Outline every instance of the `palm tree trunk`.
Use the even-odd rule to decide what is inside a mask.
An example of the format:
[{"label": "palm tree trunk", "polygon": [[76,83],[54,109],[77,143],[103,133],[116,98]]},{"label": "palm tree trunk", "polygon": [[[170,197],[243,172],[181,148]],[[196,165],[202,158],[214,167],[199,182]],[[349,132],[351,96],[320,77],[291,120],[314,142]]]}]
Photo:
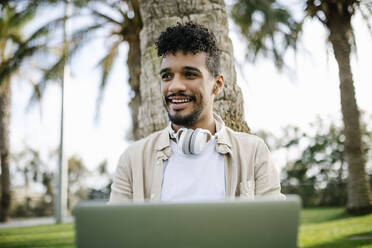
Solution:
[{"label": "palm tree trunk", "polygon": [[139,108],[141,104],[140,87],[141,61],[140,38],[140,32],[142,28],[142,20],[140,15],[139,6],[138,0],[131,0],[130,2],[134,12],[134,18],[127,20],[130,24],[125,26],[127,27],[123,36],[128,43],[129,46],[127,64],[128,68],[130,77],[129,82],[132,92],[132,98],[129,105],[131,111],[132,119],[132,128],[129,137],[132,140],[137,140],[141,137],[138,132],[138,118]]},{"label": "palm tree trunk", "polygon": [[329,36],[339,68],[341,103],[344,124],[345,144],[345,148],[346,160],[348,164],[348,188],[347,186],[348,196],[347,209],[349,213],[360,214],[372,212],[372,197],[368,177],[365,168],[365,156],[362,145],[361,137],[359,111],[356,100],[352,74],[350,63],[351,45],[349,41],[352,30],[351,23],[351,16],[347,18],[339,12],[334,12],[341,15],[334,14],[333,18],[328,18],[327,26],[330,32]]},{"label": "palm tree trunk", "polygon": [[236,74],[234,66],[232,43],[228,35],[228,26],[224,0],[207,0],[203,1],[191,0],[160,1],[150,0],[140,0],[140,9],[143,25],[144,25],[140,35],[141,41],[141,52],[142,64],[140,81],[141,103],[139,110],[138,123],[139,127],[138,132],[142,138],[157,130],[164,128],[168,122],[168,117],[162,103],[161,96],[159,71],[161,58],[158,57],[154,43],[161,33],[169,26],[174,25],[179,22],[193,21],[204,25],[214,32],[218,42],[218,46],[221,51],[221,65],[222,73],[225,78],[225,85],[223,91],[216,97],[214,106],[216,111],[224,120],[227,125],[235,130],[248,132],[249,130],[244,118],[243,100],[241,90],[236,83]]},{"label": "palm tree trunk", "polygon": [[0,159],[1,167],[1,203],[0,218],[0,222],[5,222],[9,220],[9,211],[11,198],[10,187],[9,162],[10,153],[9,142],[10,113],[11,105],[11,89],[10,80],[6,80],[1,84],[0,91],[0,151],[1,161]]}]

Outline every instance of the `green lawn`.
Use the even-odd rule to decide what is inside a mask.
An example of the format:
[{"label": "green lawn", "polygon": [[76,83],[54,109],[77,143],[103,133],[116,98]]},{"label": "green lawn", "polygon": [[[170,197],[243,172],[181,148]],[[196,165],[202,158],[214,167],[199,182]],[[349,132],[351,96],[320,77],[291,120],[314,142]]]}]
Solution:
[{"label": "green lawn", "polygon": [[[301,223],[299,237],[299,243],[300,247],[313,248],[331,248],[335,247],[340,248],[354,248],[359,247],[368,248],[366,247],[372,248],[372,214],[366,215],[367,216],[353,217],[347,216],[342,208],[324,208],[320,209],[306,209],[301,212]],[[369,239],[364,239],[369,237]]]},{"label": "green lawn", "polygon": [[33,227],[10,228],[8,229],[0,229],[0,247],[3,248],[28,248],[32,247],[49,248],[70,248],[74,247],[74,233],[73,224],[62,224],[60,225],[45,225]]},{"label": "green lawn", "polygon": [[[301,212],[301,221],[299,241],[300,247],[313,248],[331,248],[335,247],[340,248],[372,247],[372,238],[362,240],[354,235],[372,235],[372,214],[359,217],[353,217],[347,216],[342,208],[323,208],[319,209],[306,209]],[[33,227],[29,227],[6,229],[0,229],[0,248],[27,248],[31,247],[50,248],[74,247],[74,235],[73,224],[64,224],[60,225],[48,225]]]}]

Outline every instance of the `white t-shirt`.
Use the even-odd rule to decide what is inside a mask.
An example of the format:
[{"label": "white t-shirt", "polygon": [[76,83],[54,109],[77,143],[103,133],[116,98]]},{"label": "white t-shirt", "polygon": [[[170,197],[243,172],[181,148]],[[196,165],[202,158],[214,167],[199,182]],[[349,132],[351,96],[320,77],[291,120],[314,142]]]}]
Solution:
[{"label": "white t-shirt", "polygon": [[175,142],[171,141],[172,154],[169,159],[164,162],[163,179],[162,185],[161,200],[164,201],[187,201],[208,200],[225,199],[225,175],[224,156],[216,151],[216,140],[210,140],[207,144],[203,152],[197,155],[187,155],[183,153]]}]

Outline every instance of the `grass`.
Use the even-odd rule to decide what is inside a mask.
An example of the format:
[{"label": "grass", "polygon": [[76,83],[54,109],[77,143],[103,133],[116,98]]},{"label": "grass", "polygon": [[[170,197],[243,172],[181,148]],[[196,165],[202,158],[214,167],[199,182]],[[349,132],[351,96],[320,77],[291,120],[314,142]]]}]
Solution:
[{"label": "grass", "polygon": [[[299,246],[305,248],[331,248],[335,247],[340,248],[372,248],[372,214],[358,217],[352,217],[345,214],[343,208],[320,208],[316,209],[306,209],[301,212],[301,225],[299,231]],[[28,248],[32,247],[47,248],[74,248],[74,224],[63,224],[61,225],[48,225],[32,227],[13,228],[5,229],[0,229],[0,248]],[[370,235],[371,239],[360,240],[350,238],[356,235]]]},{"label": "grass", "polygon": [[[300,247],[313,248],[331,248],[335,247],[340,248],[354,248],[358,247],[362,248],[372,248],[372,214],[357,217],[353,217],[346,215],[343,208],[320,208],[318,209],[307,209],[302,211],[301,216],[301,224],[299,232],[299,243]],[[369,239],[355,239],[359,237],[369,237]]]},{"label": "grass", "polygon": [[75,247],[74,242],[74,226],[70,223],[71,224],[49,225],[44,225],[32,227],[25,227],[4,229],[0,229],[0,248],[28,248],[32,247],[49,248],[70,248]]}]

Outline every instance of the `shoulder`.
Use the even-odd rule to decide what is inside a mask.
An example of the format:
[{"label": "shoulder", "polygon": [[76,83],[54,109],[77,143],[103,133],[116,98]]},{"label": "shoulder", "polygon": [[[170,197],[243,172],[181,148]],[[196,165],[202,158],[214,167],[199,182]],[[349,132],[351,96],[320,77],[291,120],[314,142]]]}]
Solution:
[{"label": "shoulder", "polygon": [[248,133],[240,132],[235,131],[228,127],[225,127],[226,133],[232,143],[237,143],[240,145],[248,146],[253,147],[259,147],[266,146],[266,145],[262,138],[259,137],[253,134]]},{"label": "shoulder", "polygon": [[150,146],[155,148],[156,144],[161,141],[162,136],[164,136],[164,131],[166,130],[162,129],[164,130],[157,131],[151,134],[146,137],[139,140],[135,141],[128,146],[125,151],[126,152],[130,153],[142,151],[143,150]]},{"label": "shoulder", "polygon": [[165,134],[163,129],[159,131],[155,132],[146,137],[139,140],[135,141],[125,148],[120,157],[118,164],[118,168],[121,167],[128,168],[126,169],[141,168],[145,164],[149,163],[155,159],[158,148],[160,144],[164,144],[166,139],[169,144],[169,139],[166,132]]},{"label": "shoulder", "polygon": [[166,129],[162,129],[162,130],[154,132],[146,137],[139,140],[135,141],[128,146],[124,151],[121,156],[129,157],[142,155],[145,152],[149,152],[154,151],[160,146],[164,145],[168,142],[169,143],[168,133]]}]

